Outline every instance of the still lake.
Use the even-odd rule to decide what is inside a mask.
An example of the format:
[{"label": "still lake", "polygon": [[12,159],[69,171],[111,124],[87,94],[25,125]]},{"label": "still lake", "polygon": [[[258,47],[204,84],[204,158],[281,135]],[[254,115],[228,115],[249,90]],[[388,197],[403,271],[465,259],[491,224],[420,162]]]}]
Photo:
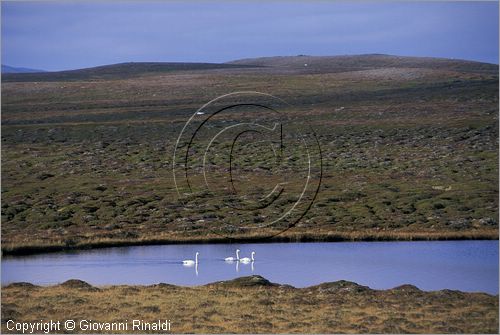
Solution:
[{"label": "still lake", "polygon": [[[22,256],[2,257],[1,278],[2,285],[23,281],[41,285],[56,284],[72,278],[80,279],[95,285],[136,284],[147,285],[161,282],[186,286],[197,285],[254,274],[260,275],[273,282],[289,284],[299,288],[337,280],[347,280],[376,289],[388,289],[404,284],[412,284],[424,290],[453,289],[472,292],[477,291],[498,294],[499,280],[499,241],[420,241],[416,242],[358,242],[310,243],[220,244],[208,244],[141,246],[112,248]],[[236,249],[241,249],[240,257],[249,257],[252,251],[256,251],[255,262],[249,264],[224,262],[224,257],[233,256]],[[187,267],[182,264],[183,259],[193,259],[197,250],[200,254],[198,266]]]}]

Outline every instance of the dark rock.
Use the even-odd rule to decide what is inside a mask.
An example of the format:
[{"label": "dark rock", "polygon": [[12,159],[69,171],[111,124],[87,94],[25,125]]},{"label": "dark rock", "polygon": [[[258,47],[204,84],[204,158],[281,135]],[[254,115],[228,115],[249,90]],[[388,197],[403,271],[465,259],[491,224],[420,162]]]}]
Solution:
[{"label": "dark rock", "polygon": [[7,288],[36,288],[40,286],[38,286],[28,282],[14,282],[16,283],[12,283],[4,287]]},{"label": "dark rock", "polygon": [[459,291],[459,290],[444,289],[442,290],[436,292],[436,293],[441,296],[444,297],[440,299],[454,298],[458,298],[460,299],[464,297],[464,292]]},{"label": "dark rock", "polygon": [[391,289],[391,291],[410,292],[414,293],[412,292],[419,293],[423,291],[419,289],[419,288],[413,285],[407,284],[403,284],[405,285],[398,286],[394,288]]},{"label": "dark rock", "polygon": [[242,277],[231,280],[216,282],[207,285],[218,285],[236,287],[244,287],[273,286],[281,286],[278,284],[272,283],[263,277],[258,275],[254,275],[250,276]]},{"label": "dark rock", "polygon": [[175,289],[178,287],[175,285],[163,283],[157,283],[159,284],[154,284],[149,287],[151,287],[155,288],[168,289]]},{"label": "dark rock", "polygon": [[448,226],[453,229],[460,230],[467,229],[471,227],[471,220],[467,218],[460,218],[456,220],[452,220],[447,223]]},{"label": "dark rock", "polygon": [[48,173],[42,173],[37,176],[37,178],[40,180],[44,180],[55,176],[54,174]]},{"label": "dark rock", "polygon": [[90,290],[95,291],[93,290],[98,290],[97,288],[84,281],[76,279],[70,279],[60,284],[61,287],[70,288],[83,289]]},{"label": "dark rock", "polygon": [[356,283],[344,280],[340,280],[340,281],[324,283],[314,286],[310,287],[310,289],[315,289],[321,292],[364,292],[372,290],[369,287],[360,285]]},{"label": "dark rock", "polygon": [[489,218],[483,218],[479,220],[479,223],[484,226],[489,226],[493,227],[498,225],[496,220],[488,217]]}]

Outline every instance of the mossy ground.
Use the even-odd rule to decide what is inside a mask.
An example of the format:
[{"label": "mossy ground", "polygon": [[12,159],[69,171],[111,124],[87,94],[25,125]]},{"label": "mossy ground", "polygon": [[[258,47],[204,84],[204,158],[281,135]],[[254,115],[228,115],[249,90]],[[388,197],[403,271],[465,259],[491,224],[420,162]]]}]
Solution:
[{"label": "mossy ground", "polygon": [[[178,201],[172,178],[172,157],[175,141],[184,123],[200,106],[218,95],[240,90],[256,90],[276,95],[294,106],[286,112],[292,123],[313,128],[317,135],[323,154],[323,183],[314,205],[298,225],[285,233],[295,237],[382,238],[498,238],[498,74],[463,67],[447,69],[427,61],[414,68],[397,68],[393,61],[390,68],[363,70],[357,69],[340,73],[308,73],[269,69],[177,71],[133,76],[55,81],[2,82],[2,250],[8,252],[55,248],[150,242],[201,241],[218,238],[209,232],[222,223],[236,224],[243,220],[262,220],[262,213],[252,212],[236,216],[229,207],[220,206],[221,200],[206,193],[196,200],[188,210]],[[247,185],[261,183],[275,185],[274,177],[262,168],[270,156],[250,151],[239,164],[246,169]],[[270,235],[264,229],[256,235]]]}]

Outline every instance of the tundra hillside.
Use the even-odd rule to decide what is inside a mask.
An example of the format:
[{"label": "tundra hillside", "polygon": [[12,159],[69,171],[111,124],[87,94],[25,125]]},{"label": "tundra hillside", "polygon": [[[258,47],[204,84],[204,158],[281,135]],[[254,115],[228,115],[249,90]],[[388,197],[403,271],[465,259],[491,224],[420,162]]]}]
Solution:
[{"label": "tundra hillside", "polygon": [[[287,113],[290,119],[315,128],[323,153],[323,182],[315,204],[298,225],[276,238],[283,240],[429,239],[498,238],[498,65],[447,59],[362,55],[355,56],[317,57],[304,56],[249,59],[222,64],[158,63],[128,63],[81,70],[47,73],[3,74],[2,82],[2,252],[7,253],[24,253],[73,248],[132,244],[221,241],[222,237],[211,233],[211,226],[241,221],[229,208],[222,207],[215,213],[206,213],[205,204],[217,205],[219,199],[208,196],[194,202],[189,217],[180,213],[183,205],[178,201],[172,178],[172,154],[177,136],[188,118],[203,104],[222,94],[247,90],[265,92],[283,99],[293,106]],[[251,165],[250,185],[262,179],[272,183],[273,175],[260,166],[268,157],[255,151],[248,159]],[[256,211],[247,214],[252,221],[266,220]],[[242,235],[249,239],[258,239],[260,234]]]}]

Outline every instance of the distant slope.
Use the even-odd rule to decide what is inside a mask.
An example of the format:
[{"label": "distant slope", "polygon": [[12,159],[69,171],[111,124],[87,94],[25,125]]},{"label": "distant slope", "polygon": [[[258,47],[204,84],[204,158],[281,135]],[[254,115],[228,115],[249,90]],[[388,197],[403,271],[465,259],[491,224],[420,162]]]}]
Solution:
[{"label": "distant slope", "polygon": [[27,73],[46,72],[43,70],[35,69],[20,67],[13,67],[6,65],[1,64],[1,72],[2,74],[13,73]]},{"label": "distant slope", "polygon": [[364,55],[334,56],[291,56],[269,57],[235,60],[226,64],[250,65],[257,66],[286,68],[311,73],[333,73],[354,71],[369,70],[379,68],[422,68],[446,70],[464,72],[486,73],[493,74],[498,73],[498,65],[471,61],[440,58],[422,57],[411,57],[395,56],[379,54],[368,54]]},{"label": "distant slope", "polygon": [[200,70],[236,68],[252,68],[257,66],[250,65],[230,64],[208,63],[191,63],[169,62],[129,62],[81,69],[53,72],[31,73],[13,73],[4,75],[2,79],[6,82],[31,81],[72,81],[81,80],[102,79],[125,78],[146,74],[177,71]]},{"label": "distant slope", "polygon": [[221,69],[239,69],[254,70],[258,73],[308,74],[335,73],[380,69],[397,68],[406,69],[411,68],[484,74],[494,75],[498,74],[498,65],[471,61],[424,57],[408,57],[374,54],[366,55],[336,56],[290,56],[268,57],[236,60],[226,63],[189,63],[167,62],[135,62],[123,63],[73,70],[54,72],[24,73],[6,73],[1,77],[4,82],[74,81],[83,80],[116,79],[124,79],[147,74],[168,73],[178,71],[191,71]]}]

